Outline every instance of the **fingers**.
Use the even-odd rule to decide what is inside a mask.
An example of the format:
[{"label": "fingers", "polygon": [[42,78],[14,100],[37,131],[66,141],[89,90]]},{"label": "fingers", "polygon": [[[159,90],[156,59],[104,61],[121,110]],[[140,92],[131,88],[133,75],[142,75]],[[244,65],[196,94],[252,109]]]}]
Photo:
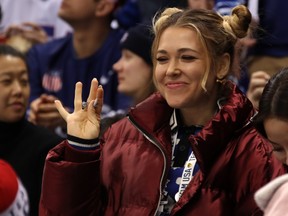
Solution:
[{"label": "fingers", "polygon": [[252,76],[251,74],[251,79],[256,78],[260,78],[268,80],[270,79],[270,75],[264,71],[255,71],[257,72],[253,72]]},{"label": "fingers", "polygon": [[44,43],[48,41],[48,37],[44,29],[40,26],[34,23],[29,22],[27,23],[23,23],[19,25],[11,25],[6,31],[6,36],[10,37],[11,36],[16,35],[20,35],[21,36],[30,42],[34,44],[40,43]]},{"label": "fingers", "polygon": [[32,124],[36,124],[36,116],[35,112],[34,112],[31,110],[30,109],[28,116],[28,121],[34,123]]},{"label": "fingers", "polygon": [[30,27],[32,29],[36,31],[42,31],[43,30],[42,27],[35,23],[31,22],[25,22],[21,24],[26,27]]},{"label": "fingers", "polygon": [[252,89],[259,88],[264,88],[268,81],[269,81],[270,77],[270,75],[263,71],[258,71],[253,73],[250,79],[249,89],[254,90]]},{"label": "fingers", "polygon": [[91,109],[92,110],[95,112],[96,110],[96,113],[100,116],[102,109],[103,103],[103,99],[104,93],[103,89],[101,85],[100,84],[97,90],[97,95],[96,99],[92,101],[91,106],[92,106]]},{"label": "fingers", "polygon": [[53,104],[55,108],[55,110],[51,112],[44,112],[40,113],[37,115],[37,119],[35,123],[35,124],[50,128],[51,129],[53,129],[54,128],[65,122],[60,114],[56,108],[55,104]]},{"label": "fingers", "polygon": [[9,26],[9,28],[5,31],[5,35],[8,37],[13,36],[11,35],[22,34],[23,30],[19,25],[13,25]]},{"label": "fingers", "polygon": [[40,97],[43,103],[53,103],[54,105],[54,101],[59,99],[53,95],[44,94],[43,93]]},{"label": "fingers", "polygon": [[250,88],[253,89],[261,87],[264,87],[265,86],[267,82],[266,79],[258,78],[253,78],[255,79],[251,80]]},{"label": "fingers", "polygon": [[33,100],[30,105],[30,110],[33,112],[37,112],[39,108],[40,103],[41,105],[42,99],[40,98],[36,98],[38,99]]},{"label": "fingers", "polygon": [[98,87],[98,80],[95,78],[93,78],[91,82],[90,92],[87,101],[90,104],[87,106],[90,106],[89,110],[90,110],[93,112],[95,112],[100,115],[102,109],[103,101],[103,95],[104,95],[102,86],[100,84]]},{"label": "fingers", "polygon": [[59,113],[58,112],[55,105],[55,101],[54,99],[53,103],[44,103],[40,104],[38,108],[38,112],[39,114],[44,113],[55,112]]},{"label": "fingers", "polygon": [[55,100],[55,105],[58,111],[64,120],[67,121],[67,117],[69,114],[62,105],[60,101],[59,100]]},{"label": "fingers", "polygon": [[23,31],[22,36],[28,40],[35,44],[40,43],[44,43],[48,41],[48,37],[45,31],[43,30],[36,30],[32,29],[34,30],[27,30]]},{"label": "fingers", "polygon": [[93,78],[91,82],[90,90],[89,95],[87,101],[88,103],[93,100],[95,100],[95,99],[97,95],[98,84],[98,80],[95,78]]},{"label": "fingers", "polygon": [[250,99],[252,103],[255,108],[258,108],[258,104],[265,86],[267,86],[266,85],[270,78],[270,75],[268,74],[264,71],[255,71],[251,76],[249,86],[246,94],[249,99]]},{"label": "fingers", "polygon": [[82,108],[82,84],[81,82],[77,82],[75,86],[75,91],[74,106],[74,110],[77,111],[81,110]]}]

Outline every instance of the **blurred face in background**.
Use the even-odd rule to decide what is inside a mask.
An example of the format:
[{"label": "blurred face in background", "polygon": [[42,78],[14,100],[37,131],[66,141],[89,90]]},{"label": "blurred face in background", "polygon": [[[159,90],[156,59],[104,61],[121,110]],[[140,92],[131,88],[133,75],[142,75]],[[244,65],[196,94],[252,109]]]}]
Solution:
[{"label": "blurred face in background", "polygon": [[8,122],[12,123],[22,119],[25,114],[28,105],[28,101],[30,93],[30,89],[28,79],[28,74],[27,67],[24,61],[20,58],[9,55],[5,56],[1,55],[0,58],[0,121],[4,122]]},{"label": "blurred face in background", "polygon": [[58,16],[62,19],[69,23],[74,25],[78,23],[79,22],[83,23],[83,21],[89,22],[90,20],[95,18],[95,11],[97,3],[97,1],[93,0],[63,0],[60,8],[58,12]]},{"label": "blurred face in background", "polygon": [[139,56],[132,52],[127,49],[123,49],[121,58],[113,65],[113,68],[118,75],[118,91],[124,94],[132,97],[136,101],[143,99],[149,95],[154,87],[153,82],[152,70],[152,66],[148,64]]},{"label": "blurred face in background", "polygon": [[279,118],[269,118],[264,121],[264,126],[267,137],[272,145],[273,149],[273,153],[278,160],[287,165],[288,165],[288,119],[284,120]]}]

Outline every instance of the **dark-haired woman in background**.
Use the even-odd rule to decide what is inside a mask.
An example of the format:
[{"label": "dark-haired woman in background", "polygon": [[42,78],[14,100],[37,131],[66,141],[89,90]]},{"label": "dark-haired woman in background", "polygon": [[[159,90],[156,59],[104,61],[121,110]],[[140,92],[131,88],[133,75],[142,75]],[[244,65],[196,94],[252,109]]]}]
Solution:
[{"label": "dark-haired woman in background", "polygon": [[[273,148],[273,153],[277,159],[283,163],[287,168],[288,162],[288,68],[285,68],[274,75],[269,81],[265,87],[259,103],[259,113],[255,121],[257,128],[261,134],[269,140]],[[265,216],[280,216],[287,215],[288,209],[287,205],[288,195],[288,174],[286,174],[277,178],[262,188],[255,194],[255,198],[259,206],[264,212]]]},{"label": "dark-haired woman in background", "polygon": [[15,170],[27,191],[29,196],[30,204],[30,216],[38,216],[38,205],[41,191],[42,175],[45,159],[48,151],[63,139],[53,133],[41,127],[36,126],[26,120],[25,116],[27,108],[30,91],[28,76],[28,71],[25,57],[22,53],[7,45],[0,45],[0,157],[8,162]]}]

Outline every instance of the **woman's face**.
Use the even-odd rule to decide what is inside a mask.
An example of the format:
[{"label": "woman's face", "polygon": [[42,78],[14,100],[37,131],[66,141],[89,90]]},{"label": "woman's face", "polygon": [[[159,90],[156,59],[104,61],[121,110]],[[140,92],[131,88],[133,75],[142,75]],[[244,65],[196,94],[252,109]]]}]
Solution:
[{"label": "woman's face", "polygon": [[147,89],[151,89],[151,85],[153,84],[152,79],[152,66],[148,65],[141,57],[130,51],[126,49],[123,49],[121,58],[113,65],[113,69],[114,69],[118,76],[118,91],[135,99],[142,96]]},{"label": "woman's face", "polygon": [[28,104],[28,100],[30,92],[30,89],[28,81],[28,73],[26,65],[24,61],[20,58],[8,55],[6,56],[0,56],[0,117],[0,121],[5,122],[15,122],[21,119],[25,114]]},{"label": "woman's face", "polygon": [[[187,28],[173,27],[169,27],[161,35],[158,48],[155,55],[156,59],[155,72],[154,76],[157,88],[172,108],[189,108],[201,103],[207,103],[207,97],[204,97],[205,92],[201,86],[201,84],[207,65],[207,55],[195,31]],[[216,75],[210,72],[205,86],[208,94],[215,94],[216,90],[215,88],[216,84]]]},{"label": "woman's face", "polygon": [[264,121],[264,126],[267,136],[273,147],[273,152],[276,158],[286,165],[288,165],[288,120],[283,120],[276,118],[269,118]]}]

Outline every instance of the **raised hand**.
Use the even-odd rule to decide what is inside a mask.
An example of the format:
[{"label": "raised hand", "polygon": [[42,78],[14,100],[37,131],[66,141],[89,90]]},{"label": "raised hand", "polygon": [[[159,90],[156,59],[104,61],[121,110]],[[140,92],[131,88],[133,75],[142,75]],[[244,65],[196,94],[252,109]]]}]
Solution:
[{"label": "raised hand", "polygon": [[258,109],[260,99],[265,86],[270,78],[270,75],[267,73],[263,71],[256,71],[258,72],[254,72],[251,76],[249,86],[246,94],[252,103],[254,107]]},{"label": "raised hand", "polygon": [[91,83],[90,91],[89,96],[87,100],[87,106],[84,108],[82,108],[82,82],[77,82],[75,87],[74,110],[72,113],[67,112],[59,100],[55,100],[56,107],[63,118],[67,124],[67,134],[84,139],[93,139],[98,138],[100,131],[100,123],[101,113],[103,102],[103,94],[104,94],[102,86],[99,86],[96,78],[94,78]]}]

